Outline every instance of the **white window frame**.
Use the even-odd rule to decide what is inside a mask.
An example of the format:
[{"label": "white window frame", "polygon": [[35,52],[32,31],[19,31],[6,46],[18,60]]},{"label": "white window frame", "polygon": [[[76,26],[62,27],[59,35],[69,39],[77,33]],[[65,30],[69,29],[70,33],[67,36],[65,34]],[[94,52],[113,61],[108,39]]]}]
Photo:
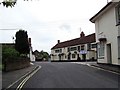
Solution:
[{"label": "white window frame", "polygon": [[100,42],[99,44],[98,42],[98,58],[100,59],[104,59],[105,55],[105,43],[104,42]]},{"label": "white window frame", "polygon": [[116,7],[116,25],[120,25],[120,2]]}]

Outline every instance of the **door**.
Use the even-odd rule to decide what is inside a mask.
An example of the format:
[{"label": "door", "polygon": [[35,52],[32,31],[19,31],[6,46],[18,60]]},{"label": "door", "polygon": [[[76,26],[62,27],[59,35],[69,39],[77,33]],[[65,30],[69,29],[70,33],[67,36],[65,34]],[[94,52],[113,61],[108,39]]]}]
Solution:
[{"label": "door", "polygon": [[86,54],[82,54],[82,60],[84,60],[85,62],[86,58]]},{"label": "door", "polygon": [[107,44],[107,60],[109,64],[112,64],[112,57],[111,48],[111,44]]}]

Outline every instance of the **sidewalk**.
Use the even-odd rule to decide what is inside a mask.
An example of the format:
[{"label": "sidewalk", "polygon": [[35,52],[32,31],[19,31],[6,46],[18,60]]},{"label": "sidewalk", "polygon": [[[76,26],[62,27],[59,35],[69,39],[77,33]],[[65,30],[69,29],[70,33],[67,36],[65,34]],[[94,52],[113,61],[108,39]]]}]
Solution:
[{"label": "sidewalk", "polygon": [[107,70],[108,70],[119,73],[120,75],[120,66],[108,64],[95,63],[92,63],[89,65],[97,67]]},{"label": "sidewalk", "polygon": [[14,71],[8,72],[2,72],[2,88],[6,88],[10,85],[12,84],[26,74],[30,72],[31,72],[39,66],[32,64],[28,67],[23,69],[22,69]]},{"label": "sidewalk", "polygon": [[107,64],[103,64],[95,62],[75,62],[73,63],[81,64],[85,65],[92,66],[100,68],[107,70],[108,70],[119,73],[120,75],[120,66]]}]

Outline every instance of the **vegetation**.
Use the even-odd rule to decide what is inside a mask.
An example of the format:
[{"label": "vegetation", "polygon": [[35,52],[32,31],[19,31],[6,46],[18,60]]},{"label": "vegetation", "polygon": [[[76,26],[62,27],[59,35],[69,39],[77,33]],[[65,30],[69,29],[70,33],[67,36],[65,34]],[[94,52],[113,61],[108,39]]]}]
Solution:
[{"label": "vegetation", "polygon": [[15,50],[14,46],[10,46],[6,45],[4,46],[3,44],[2,49],[2,57],[3,61],[9,59],[7,58],[12,58],[13,60],[18,57],[19,57],[19,52]]},{"label": "vegetation", "polygon": [[28,54],[29,52],[30,51],[28,38],[27,31],[22,30],[20,30],[17,32],[16,33],[15,37],[16,35],[15,45],[15,49],[21,54]]},{"label": "vegetation", "polygon": [[43,51],[43,50],[39,52],[40,51],[35,50],[34,53],[36,57],[37,60],[48,60],[50,57],[48,53]]},{"label": "vegetation", "polygon": [[[7,7],[12,7],[10,8],[14,7],[17,2],[17,0],[2,0],[4,1],[0,2],[0,5],[3,4],[3,6],[9,8]],[[25,1],[31,1],[29,0],[22,0]]]}]

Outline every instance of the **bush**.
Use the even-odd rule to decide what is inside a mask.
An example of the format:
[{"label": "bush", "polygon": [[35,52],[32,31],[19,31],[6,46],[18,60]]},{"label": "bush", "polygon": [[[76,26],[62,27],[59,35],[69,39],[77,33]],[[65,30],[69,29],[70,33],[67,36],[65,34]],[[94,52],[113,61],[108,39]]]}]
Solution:
[{"label": "bush", "polygon": [[4,46],[3,45],[2,52],[2,59],[3,61],[9,58],[12,58],[13,60],[18,57],[19,57],[19,52],[15,50],[15,48],[14,47]]}]

